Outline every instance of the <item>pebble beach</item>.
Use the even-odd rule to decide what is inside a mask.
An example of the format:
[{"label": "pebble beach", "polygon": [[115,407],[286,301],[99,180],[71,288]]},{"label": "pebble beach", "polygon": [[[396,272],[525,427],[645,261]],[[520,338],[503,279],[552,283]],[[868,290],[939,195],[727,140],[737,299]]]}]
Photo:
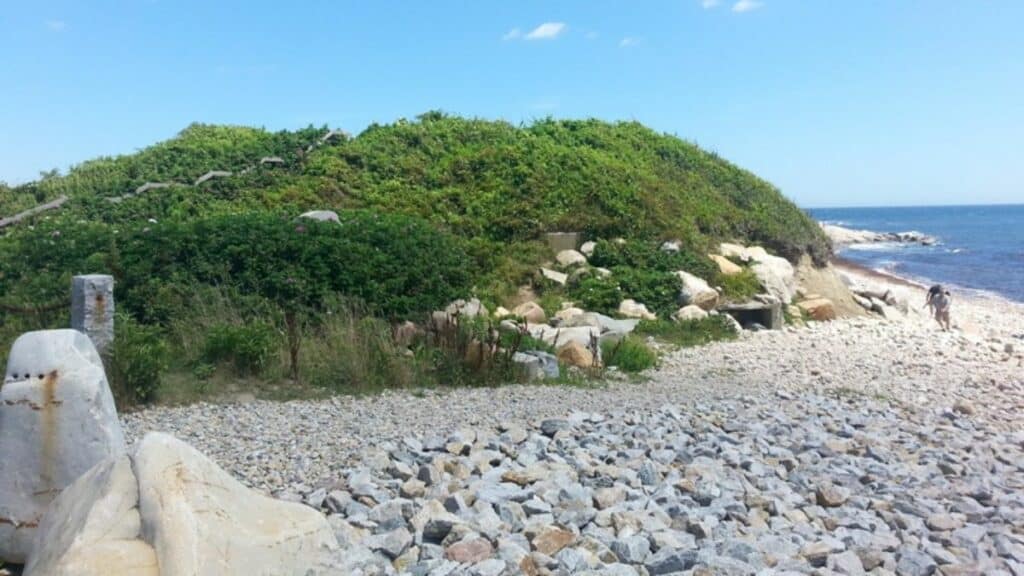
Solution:
[{"label": "pebble beach", "polygon": [[354,574],[666,574],[1023,574],[1024,562],[1024,305],[994,298],[955,294],[952,331],[944,333],[923,309],[924,287],[853,268],[838,268],[852,283],[897,294],[907,311],[898,318],[857,317],[776,331],[748,332],[735,341],[665,352],[660,365],[638,381],[622,378],[587,387],[532,386],[392,392],[370,397],[337,397],[322,401],[264,402],[161,407],[122,416],[127,434],[133,441],[150,429],[172,433],[205,453],[248,485],[281,498],[304,501],[326,513],[343,547],[326,570]]}]

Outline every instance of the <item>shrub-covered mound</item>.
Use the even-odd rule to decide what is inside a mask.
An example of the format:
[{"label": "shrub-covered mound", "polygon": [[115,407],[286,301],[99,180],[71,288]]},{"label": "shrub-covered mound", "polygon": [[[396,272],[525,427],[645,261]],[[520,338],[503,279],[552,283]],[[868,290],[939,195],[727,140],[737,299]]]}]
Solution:
[{"label": "shrub-covered mound", "polygon": [[[171,140],[130,155],[87,162],[63,175],[4,191],[8,201],[0,200],[0,214],[65,193],[73,200],[60,214],[97,221],[121,222],[147,218],[193,218],[204,214],[260,207],[297,209],[363,207],[415,215],[448,227],[458,235],[504,243],[536,239],[544,231],[574,230],[591,237],[675,238],[696,249],[724,239],[756,244],[791,258],[807,252],[820,261],[828,255],[828,243],[818,227],[772,185],[697,146],[631,122],[542,120],[521,127],[498,121],[459,118],[432,111],[414,120],[371,126],[355,138],[340,137],[310,149],[327,131],[314,129],[274,133],[247,128],[194,125]],[[162,188],[116,204],[103,199],[128,193],[146,182],[176,182],[187,184],[209,170],[234,171],[233,177],[214,179],[198,187]],[[280,156],[286,163],[258,166],[259,158],[268,155]]]}]

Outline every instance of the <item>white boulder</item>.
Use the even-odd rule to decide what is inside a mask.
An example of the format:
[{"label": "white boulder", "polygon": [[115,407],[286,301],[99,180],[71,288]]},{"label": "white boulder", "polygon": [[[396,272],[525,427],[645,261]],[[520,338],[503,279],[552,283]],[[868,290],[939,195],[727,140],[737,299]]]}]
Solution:
[{"label": "white boulder", "polygon": [[619,314],[628,318],[636,318],[650,320],[654,320],[657,318],[655,314],[651,312],[647,309],[646,305],[639,303],[632,299],[625,299],[620,304],[618,310]]},{"label": "white boulder", "polygon": [[795,275],[795,271],[791,263],[783,258],[765,254],[756,260],[751,269],[765,290],[785,304],[791,303],[798,288],[798,284]]},{"label": "white boulder", "polygon": [[512,311],[513,315],[523,318],[527,323],[534,324],[544,324],[547,320],[547,316],[545,311],[540,305],[533,301],[528,301],[516,306]]},{"label": "white boulder", "polygon": [[559,311],[553,316],[563,323],[569,321],[573,318],[581,315],[586,312],[582,309],[574,306],[570,306]]},{"label": "white boulder", "polygon": [[673,314],[673,318],[678,322],[685,322],[702,320],[708,317],[708,313],[701,307],[694,305],[688,305],[679,309],[677,312]]},{"label": "white boulder", "polygon": [[587,326],[599,328],[602,334],[609,332],[630,333],[634,330],[640,321],[639,319],[620,319],[612,318],[608,316],[593,312],[585,312],[582,314],[574,315],[564,321],[559,327],[576,327]]},{"label": "white boulder", "polygon": [[245,487],[205,456],[190,446],[166,434],[149,433],[139,444],[133,457],[139,488],[139,507],[142,523],[142,532],[154,548],[162,576],[182,576],[305,575],[317,566],[324,553],[337,547],[337,542],[324,516],[312,509],[300,504],[271,499]]},{"label": "white boulder", "polygon": [[581,253],[575,250],[561,250],[556,256],[557,263],[563,267],[569,267],[581,265],[585,265],[587,262],[587,258]]},{"label": "white boulder", "polygon": [[37,541],[26,568],[26,576],[144,576],[283,575],[304,576],[321,573],[338,543],[325,517],[313,509],[300,504],[271,499],[243,486],[201,453],[166,434],[150,433],[138,444],[133,455],[110,458],[98,464],[65,490],[47,511],[40,526]]},{"label": "white boulder", "polygon": [[542,267],[540,270],[542,277],[556,284],[564,286],[568,280],[568,275],[564,273]]},{"label": "white boulder", "polygon": [[88,337],[74,330],[51,330],[25,333],[12,345],[0,397],[0,552],[0,560],[23,564],[31,551],[37,526],[50,503],[69,485],[101,461],[124,454],[125,443],[112,396],[99,355]]},{"label": "white boulder", "polygon": [[592,339],[600,337],[602,330],[598,327],[590,326],[568,327],[560,327],[556,328],[546,324],[528,325],[528,331],[531,337],[539,339],[552,346],[558,348],[570,342],[576,342],[585,346],[589,346]]},{"label": "white boulder", "polygon": [[736,258],[744,262],[752,262],[751,269],[765,290],[785,304],[791,303],[798,287],[794,268],[790,262],[784,258],[768,254],[764,248],[758,246],[746,247],[736,244],[722,243],[719,248],[723,256]]},{"label": "white boulder", "polygon": [[592,241],[587,241],[582,244],[580,248],[580,252],[588,258],[593,255],[596,248],[596,242]]},{"label": "white boulder", "polygon": [[694,275],[684,271],[679,271],[676,273],[682,283],[682,287],[681,294],[684,304],[690,304],[698,306],[705,310],[713,310],[718,303],[719,295],[717,291],[710,287],[706,281]]},{"label": "white boulder", "polygon": [[721,243],[719,246],[719,250],[720,254],[728,258],[735,258],[745,262],[750,262],[750,257],[747,251],[747,248],[741,245],[732,243]]},{"label": "white boulder", "polygon": [[138,486],[128,456],[122,456],[99,463],[64,490],[48,509],[37,531],[33,554],[25,569],[25,576],[73,576],[82,575],[133,576],[160,576],[155,550],[141,538],[141,520],[138,509]]},{"label": "white boulder", "polygon": [[447,306],[444,312],[450,316],[455,316],[467,318],[473,318],[480,316],[486,318],[489,314],[488,309],[483,305],[479,299],[475,298],[471,298],[470,300],[460,299],[454,301]]},{"label": "white boulder", "polygon": [[305,218],[319,221],[340,222],[339,216],[336,212],[328,210],[317,210],[306,212],[300,215],[300,218]]},{"label": "white boulder", "polygon": [[660,250],[666,252],[679,252],[681,249],[681,242],[677,240],[671,241],[666,241],[661,244]]},{"label": "white boulder", "polygon": [[718,267],[721,274],[728,276],[742,273],[743,268],[722,255],[714,254],[707,255],[715,262]]}]

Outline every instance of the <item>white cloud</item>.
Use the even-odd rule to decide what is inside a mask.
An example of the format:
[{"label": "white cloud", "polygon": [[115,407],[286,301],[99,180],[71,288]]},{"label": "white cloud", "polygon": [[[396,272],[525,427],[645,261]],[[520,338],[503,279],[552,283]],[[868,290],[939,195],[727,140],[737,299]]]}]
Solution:
[{"label": "white cloud", "polygon": [[523,34],[519,28],[513,28],[502,36],[502,40],[509,41],[507,40],[512,40],[520,38]]},{"label": "white cloud", "polygon": [[701,0],[701,4],[704,9],[711,9],[717,7],[720,3],[721,0]]},{"label": "white cloud", "polygon": [[544,112],[549,112],[558,109],[560,105],[559,100],[555,98],[547,98],[533,102],[530,106],[530,108],[535,111]]},{"label": "white cloud", "polygon": [[589,40],[595,40],[599,37],[599,33],[595,31],[589,31],[585,34],[585,38]]},{"label": "white cloud", "polygon": [[757,0],[738,0],[732,7],[732,11],[738,13],[744,13],[752,11],[762,7],[764,3]]},{"label": "white cloud", "polygon": [[639,43],[641,39],[636,37],[627,37],[622,38],[619,44],[619,48],[625,48],[629,47],[634,46]]},{"label": "white cloud", "polygon": [[48,29],[54,32],[61,32],[65,30],[67,26],[66,22],[62,20],[48,20],[44,22]]},{"label": "white cloud", "polygon": [[530,40],[553,39],[557,38],[565,29],[566,25],[561,22],[547,22],[538,26],[526,35],[525,39]]}]

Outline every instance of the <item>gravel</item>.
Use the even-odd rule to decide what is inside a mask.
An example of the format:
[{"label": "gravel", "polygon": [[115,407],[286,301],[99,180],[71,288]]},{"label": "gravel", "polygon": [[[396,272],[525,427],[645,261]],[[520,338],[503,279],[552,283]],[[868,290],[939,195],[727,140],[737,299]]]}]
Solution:
[{"label": "gravel", "polygon": [[1024,360],[1015,346],[1021,308],[1005,319],[991,303],[962,302],[962,330],[944,334],[920,319],[895,322],[861,319],[811,325],[808,329],[747,334],[739,341],[671,352],[641,383],[620,379],[589,388],[531,386],[390,393],[364,398],[161,407],[122,416],[128,437],[133,441],[149,430],[167,431],[196,446],[250,486],[291,500],[302,500],[327,514],[343,548],[325,564],[324,573],[369,574],[666,574],[838,573],[843,574],[1024,574]]}]

